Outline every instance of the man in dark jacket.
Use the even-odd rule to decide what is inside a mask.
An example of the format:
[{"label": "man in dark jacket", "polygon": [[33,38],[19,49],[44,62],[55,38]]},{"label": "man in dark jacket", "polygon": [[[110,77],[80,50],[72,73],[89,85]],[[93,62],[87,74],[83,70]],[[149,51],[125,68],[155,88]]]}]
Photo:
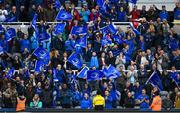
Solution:
[{"label": "man in dark jacket", "polygon": [[67,88],[67,84],[63,84],[62,91],[61,89],[61,93],[60,96],[61,94],[60,98],[61,102],[61,106],[64,108],[71,108],[72,104],[72,95],[71,91]]},{"label": "man in dark jacket", "polygon": [[162,100],[162,108],[166,111],[170,111],[173,107],[173,103],[171,99],[170,100],[170,95],[167,95],[166,99]]},{"label": "man in dark jacket", "polygon": [[131,92],[129,92],[127,96],[129,96],[125,99],[124,106],[126,108],[134,108],[135,104],[135,101],[133,97],[132,96]]},{"label": "man in dark jacket", "polygon": [[45,88],[42,93],[42,100],[44,109],[45,108],[47,108],[51,107],[53,95],[52,97],[52,91],[49,86],[50,85],[46,85]]}]

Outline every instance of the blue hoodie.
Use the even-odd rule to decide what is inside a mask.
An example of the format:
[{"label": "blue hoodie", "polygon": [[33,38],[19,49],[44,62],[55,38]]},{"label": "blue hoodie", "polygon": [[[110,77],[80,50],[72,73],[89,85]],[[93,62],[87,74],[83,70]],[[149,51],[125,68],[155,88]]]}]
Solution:
[{"label": "blue hoodie", "polygon": [[112,108],[112,103],[113,99],[111,95],[107,96],[109,97],[105,97],[105,108],[108,109],[112,109],[113,107]]},{"label": "blue hoodie", "polygon": [[84,98],[81,102],[81,109],[88,109],[92,108],[92,101],[90,99],[86,99]]}]

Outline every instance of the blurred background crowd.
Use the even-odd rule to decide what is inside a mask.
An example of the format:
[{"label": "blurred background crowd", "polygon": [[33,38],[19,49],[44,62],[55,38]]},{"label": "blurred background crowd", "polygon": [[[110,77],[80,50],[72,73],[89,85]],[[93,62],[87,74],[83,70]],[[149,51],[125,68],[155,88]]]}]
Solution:
[{"label": "blurred background crowd", "polygon": [[[66,23],[64,31],[56,36],[53,32],[55,24],[48,24],[48,22],[54,22],[59,9],[54,7],[54,0],[0,0],[0,22],[31,22],[36,12],[38,22],[37,26],[40,33],[45,31],[51,35],[50,40],[39,43],[34,28],[30,25],[25,33],[21,28],[16,29],[16,37],[9,41],[6,40],[5,35],[6,30],[10,25],[6,28],[0,27],[0,46],[6,51],[0,54],[0,108],[16,108],[17,102],[17,97],[24,95],[26,98],[26,108],[73,108],[90,109],[93,107],[92,100],[97,90],[101,90],[102,95],[105,99],[105,108],[109,109],[118,108],[135,108],[148,109],[152,102],[153,95],[158,89],[146,83],[148,79],[155,70],[158,71],[163,86],[163,90],[159,91],[162,101],[162,108],[168,110],[176,108],[180,108],[179,74],[180,66],[180,34],[173,29],[173,20],[180,20],[180,2],[176,3],[173,12],[168,12],[163,4],[160,10],[154,4],[147,10],[145,4],[142,8],[134,5],[133,9],[129,11],[129,4],[128,0],[105,0],[105,11],[97,5],[96,0],[60,0],[61,8],[70,13],[74,18],[69,21],[61,21]],[[78,51],[83,62],[83,67],[87,66],[91,69],[96,70],[101,70],[104,66],[113,65],[122,75],[114,79],[108,79],[104,78],[94,81],[87,81],[86,78],[80,78],[74,75],[81,71],[68,62],[67,59],[73,51]],[[102,46],[101,40],[104,34],[99,30],[113,22],[133,22],[134,27],[141,33],[137,34],[128,26],[126,30],[122,30],[121,27],[117,27],[117,36],[121,37],[122,41],[117,43],[112,37],[115,34],[109,33],[107,35],[113,43],[108,45]],[[31,54],[37,47],[42,47],[46,49],[50,52],[50,61],[41,72],[31,71],[34,70],[36,58]],[[76,42],[82,35],[72,35],[71,30],[73,26],[81,26],[86,24],[89,27],[87,32],[88,36],[87,47],[83,48],[78,48],[74,46]],[[8,71],[12,66],[16,70],[15,74],[10,78],[5,77]],[[175,83],[171,77],[172,72],[177,74],[178,83]],[[57,77],[58,81],[55,81],[53,74],[53,69],[57,70]]]}]

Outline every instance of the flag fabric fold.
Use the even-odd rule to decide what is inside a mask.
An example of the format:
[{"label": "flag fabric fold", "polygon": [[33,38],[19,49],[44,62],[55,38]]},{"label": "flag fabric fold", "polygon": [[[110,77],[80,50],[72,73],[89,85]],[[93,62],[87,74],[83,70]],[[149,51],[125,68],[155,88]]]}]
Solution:
[{"label": "flag fabric fold", "polygon": [[5,77],[10,79],[11,77],[12,79],[13,74],[14,76],[15,71],[14,67],[10,69],[5,76]]},{"label": "flag fabric fold", "polygon": [[63,32],[65,28],[66,24],[64,23],[58,23],[54,28],[54,33],[57,35]]},{"label": "flag fabric fold", "polygon": [[87,46],[87,35],[83,35],[85,36],[79,38],[76,42],[75,47],[78,46],[83,47],[81,48],[86,48]]},{"label": "flag fabric fold", "polygon": [[35,68],[34,71],[39,73],[40,72],[43,70],[45,65],[43,61],[41,60],[36,60],[35,64]]},{"label": "flag fabric fold", "polygon": [[146,83],[146,84],[149,83],[154,87],[157,87],[161,92],[163,89],[163,87],[162,82],[160,78],[158,73],[155,71],[154,71],[149,78]]},{"label": "flag fabric fold", "polygon": [[87,78],[87,71],[89,71],[89,69],[86,65],[77,75],[78,78]]},{"label": "flag fabric fold", "polygon": [[113,79],[119,77],[120,76],[120,72],[114,67],[115,66],[109,65],[107,69],[106,66],[103,70],[104,75],[109,79]]},{"label": "flag fabric fold", "polygon": [[13,28],[8,28],[5,33],[5,38],[7,41],[11,41],[15,36],[16,38],[16,30]]}]

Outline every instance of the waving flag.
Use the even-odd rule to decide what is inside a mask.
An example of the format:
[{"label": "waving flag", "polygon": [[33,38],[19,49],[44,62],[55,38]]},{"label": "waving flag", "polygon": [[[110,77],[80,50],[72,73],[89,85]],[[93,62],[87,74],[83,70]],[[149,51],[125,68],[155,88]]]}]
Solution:
[{"label": "waving flag", "polygon": [[137,0],[125,0],[128,1],[131,3],[136,4],[137,2]]},{"label": "waving flag", "polygon": [[85,66],[77,75],[78,78],[86,78],[87,76],[87,72],[89,69],[89,68]]},{"label": "waving flag", "polygon": [[16,22],[17,21],[17,17],[15,16],[8,18],[4,21],[7,22]]},{"label": "waving flag", "polygon": [[45,65],[43,61],[41,60],[36,60],[35,64],[35,68],[34,71],[39,73],[40,72],[43,70]]},{"label": "waving flag", "polygon": [[57,35],[63,32],[65,28],[66,24],[64,23],[59,23],[53,28],[55,29],[54,33]]},{"label": "waving flag", "polygon": [[36,24],[38,14],[37,16],[37,13],[35,13],[32,21],[32,26],[36,32],[38,32],[38,28]]},{"label": "waving flag", "polygon": [[112,42],[108,36],[109,35],[104,34],[104,35],[101,41],[101,45],[103,46],[112,44]]},{"label": "waving flag", "polygon": [[51,38],[50,34],[46,33],[48,32],[44,32],[38,35],[38,41],[40,42],[47,41]]},{"label": "waving flag", "polygon": [[45,49],[41,47],[37,48],[35,51],[34,49],[33,55],[35,56],[40,60],[41,60],[46,64],[48,64],[50,60],[50,53]]},{"label": "waving flag", "polygon": [[78,54],[77,53],[73,53],[69,56],[68,60],[70,63],[79,69],[82,67],[82,61],[80,59]]},{"label": "waving flag", "polygon": [[83,37],[79,38],[76,42],[75,47],[78,46],[85,48],[87,47],[87,36],[85,34]]},{"label": "waving flag", "polygon": [[134,27],[132,23],[131,22],[130,26],[133,31],[136,35],[141,35],[141,33],[135,28]]},{"label": "waving flag", "polygon": [[13,28],[8,28],[6,32],[5,33],[5,38],[7,41],[11,41],[12,39],[12,38],[16,37],[16,30]]},{"label": "waving flag", "polygon": [[104,75],[109,79],[114,78],[112,79],[119,77],[120,76],[120,72],[113,66],[111,65],[110,64],[108,68],[104,68],[103,71]]},{"label": "waving flag", "polygon": [[58,13],[56,17],[56,20],[59,21],[64,20],[68,21],[73,19],[73,16],[69,13],[62,9],[58,12]]},{"label": "waving flag", "polygon": [[104,76],[102,71],[98,70],[90,70],[88,71],[87,72],[87,80],[90,81],[101,80],[99,79],[103,78],[103,76]]},{"label": "waving flag", "polygon": [[54,82],[58,82],[59,81],[57,77],[57,71],[54,67],[53,69],[53,78]]},{"label": "waving flag", "polygon": [[61,7],[60,1],[59,0],[55,0],[55,2],[54,7],[58,9]]},{"label": "waving flag", "polygon": [[107,34],[109,31],[109,27],[107,26],[103,26],[105,27],[100,28],[100,30],[103,34]]},{"label": "waving flag", "polygon": [[7,73],[5,76],[7,78],[12,78],[13,74],[14,76],[15,71],[14,67],[13,69],[12,67]]},{"label": "waving flag", "polygon": [[112,34],[116,34],[117,33],[117,29],[114,27],[115,26],[111,24],[108,26],[110,31]]},{"label": "waving flag", "polygon": [[112,37],[115,43],[120,44],[121,44],[125,43],[124,39],[123,41],[121,37],[117,35],[113,35]]},{"label": "waving flag", "polygon": [[76,35],[83,34],[87,34],[87,26],[73,26],[73,28],[71,30],[71,34]]},{"label": "waving flag", "polygon": [[155,71],[154,71],[147,81],[146,84],[149,83],[154,87],[157,87],[161,92],[163,89],[163,87],[162,82],[157,72]]},{"label": "waving flag", "polygon": [[4,50],[2,46],[0,46],[0,55],[4,53]]},{"label": "waving flag", "polygon": [[170,74],[170,78],[175,82],[178,87],[179,87],[180,83],[179,75],[180,76],[177,72],[171,72]]}]

